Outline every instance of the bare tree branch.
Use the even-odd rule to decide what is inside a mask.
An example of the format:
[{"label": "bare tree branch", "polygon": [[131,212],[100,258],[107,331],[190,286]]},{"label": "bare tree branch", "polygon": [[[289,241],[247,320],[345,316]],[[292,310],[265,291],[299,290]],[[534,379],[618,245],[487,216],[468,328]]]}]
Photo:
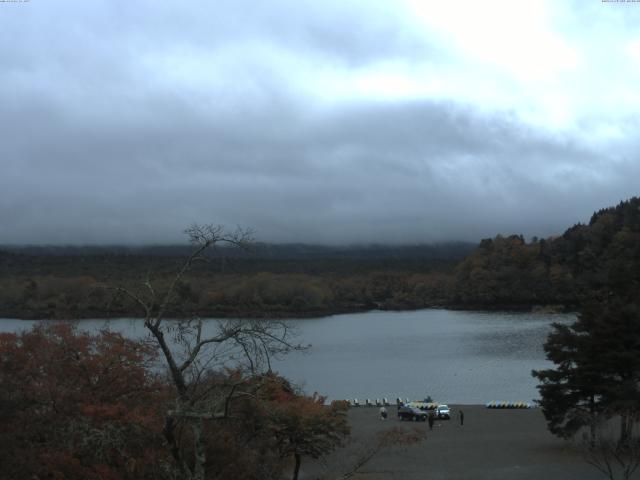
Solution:
[{"label": "bare tree branch", "polygon": [[[156,290],[148,277],[141,283],[148,299],[122,286],[112,289],[125,295],[139,305],[144,313],[144,325],[161,351],[177,395],[175,407],[168,411],[165,419],[164,434],[172,456],[180,469],[184,478],[190,480],[205,480],[206,454],[204,428],[205,423],[228,417],[232,400],[254,394],[241,388],[248,381],[241,377],[240,381],[229,384],[217,381],[207,373],[216,369],[221,370],[231,365],[241,368],[241,358],[247,361],[250,378],[259,379],[261,367],[265,364],[271,371],[271,357],[306,348],[292,342],[292,332],[286,322],[228,320],[216,322],[214,334],[205,334],[202,320],[198,318],[173,322],[165,322],[165,315],[176,296],[176,291],[183,278],[196,261],[205,259],[207,250],[223,245],[247,249],[253,238],[253,230],[239,228],[230,233],[221,225],[191,225],[184,231],[195,248],[181,265],[166,290]],[[180,445],[183,432],[191,432],[192,458],[188,461]],[[260,381],[250,388],[260,388]]]},{"label": "bare tree branch", "polygon": [[[622,479],[626,480],[630,479],[640,466],[640,436],[631,429],[626,435],[620,436],[620,432],[612,427],[612,418],[601,422],[597,425],[595,438],[585,435],[582,439],[581,444],[585,461],[612,480]],[[637,418],[628,419],[632,422],[632,427],[637,425]]]}]

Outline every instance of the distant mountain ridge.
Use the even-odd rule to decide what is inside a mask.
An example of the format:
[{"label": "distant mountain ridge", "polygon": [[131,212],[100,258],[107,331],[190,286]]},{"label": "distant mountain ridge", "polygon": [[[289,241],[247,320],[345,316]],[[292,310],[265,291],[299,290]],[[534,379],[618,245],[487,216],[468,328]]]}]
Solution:
[{"label": "distant mountain ridge", "polygon": [[[477,245],[471,242],[452,241],[431,244],[397,245],[371,244],[339,246],[331,246],[296,243],[280,244],[256,243],[247,250],[225,247],[219,249],[223,256],[232,258],[291,259],[356,258],[392,258],[423,257],[453,260],[462,259],[472,251]],[[26,245],[22,246],[10,245],[0,246],[0,252],[33,256],[83,256],[104,255],[115,256],[119,255],[130,256],[184,257],[194,249],[190,244],[181,245],[148,245],[138,246],[116,245],[84,245],[80,246]]]},{"label": "distant mountain ridge", "polygon": [[[374,309],[411,309],[433,307],[488,309],[530,309],[539,306],[560,310],[576,308],[587,300],[612,297],[637,301],[640,295],[640,198],[634,197],[615,206],[596,211],[587,225],[576,224],[557,237],[527,241],[520,235],[503,236],[482,240],[477,246],[460,242],[431,245],[386,246],[380,245],[334,247],[298,244],[279,245],[259,244],[248,252],[222,248],[206,262],[198,262],[178,286],[177,296],[168,311],[176,317],[197,315],[203,317],[234,316],[270,317],[289,316],[320,316],[340,312]],[[129,299],[111,295],[104,285],[124,285],[136,290],[147,279],[153,280],[156,292],[166,288],[192,247],[187,245],[137,247],[57,247],[33,246],[0,248],[0,315],[9,318],[90,318],[135,316],[140,314],[137,304]]]}]

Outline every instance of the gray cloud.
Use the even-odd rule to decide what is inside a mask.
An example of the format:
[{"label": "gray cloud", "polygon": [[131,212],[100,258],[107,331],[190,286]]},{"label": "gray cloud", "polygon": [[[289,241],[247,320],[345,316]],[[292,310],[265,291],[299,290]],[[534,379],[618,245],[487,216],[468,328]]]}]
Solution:
[{"label": "gray cloud", "polygon": [[[524,124],[515,114],[448,100],[355,100],[324,103],[300,93],[295,73],[271,68],[271,61],[319,63],[354,68],[377,62],[424,57],[430,62],[444,61],[436,49],[400,21],[399,13],[389,6],[370,6],[370,2],[301,7],[299,2],[269,2],[269,8],[249,2],[194,3],[179,11],[149,3],[61,2],[54,7],[33,2],[24,10],[13,9],[0,23],[0,78],[3,83],[0,105],[1,156],[0,199],[0,243],[132,243],[180,241],[182,228],[195,221],[254,226],[262,240],[327,243],[439,241],[453,239],[475,240],[501,232],[543,236],[557,233],[576,221],[588,219],[592,211],[638,193],[634,180],[640,173],[632,138],[600,149],[569,133],[554,133]],[[189,72],[190,58],[204,70]],[[211,87],[196,76],[211,74]],[[174,69],[170,66],[177,57],[186,59]],[[266,51],[274,51],[274,58],[260,59]]]}]

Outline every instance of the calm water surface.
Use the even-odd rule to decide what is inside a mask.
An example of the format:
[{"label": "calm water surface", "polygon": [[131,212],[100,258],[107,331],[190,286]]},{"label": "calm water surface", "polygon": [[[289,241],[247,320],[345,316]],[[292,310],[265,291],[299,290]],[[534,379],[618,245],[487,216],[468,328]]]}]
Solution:
[{"label": "calm water surface", "polygon": [[[553,322],[568,323],[576,318],[572,314],[548,314],[452,311],[439,308],[406,312],[371,312],[330,316],[316,319],[294,319],[289,321],[297,327],[300,342],[313,344],[309,352],[292,354],[274,363],[274,369],[300,385],[309,393],[317,391],[332,398],[389,398],[404,397],[418,399],[431,395],[436,401],[454,403],[485,403],[492,400],[527,401],[537,398],[536,381],[530,374],[532,369],[546,368],[551,365],[545,360],[542,346]],[[97,329],[106,325],[131,337],[139,337],[145,334],[141,320],[120,319],[116,320],[86,320],[79,322],[82,328]],[[36,322],[6,319],[0,321],[0,331],[16,331],[28,328]],[[213,328],[215,320],[208,320]]]}]

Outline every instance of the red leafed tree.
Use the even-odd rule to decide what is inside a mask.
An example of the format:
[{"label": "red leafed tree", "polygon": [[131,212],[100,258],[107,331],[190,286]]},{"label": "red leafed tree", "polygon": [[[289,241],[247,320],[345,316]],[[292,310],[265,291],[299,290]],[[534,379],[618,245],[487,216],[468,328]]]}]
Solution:
[{"label": "red leafed tree", "polygon": [[162,426],[159,413],[166,401],[166,389],[153,375],[148,367],[156,351],[143,343],[123,338],[120,334],[108,331],[92,334],[80,331],[67,323],[39,326],[22,334],[0,334],[0,466],[0,478],[114,480],[158,478],[162,476],[164,454],[160,443]]},{"label": "red leafed tree", "polygon": [[318,458],[329,453],[341,444],[344,438],[349,435],[350,431],[347,419],[348,404],[343,401],[332,402],[330,406],[325,405],[325,397],[316,394],[309,396],[296,394],[285,379],[274,375],[270,379],[269,384],[263,393],[268,399],[262,406],[266,408],[271,430],[276,440],[276,449],[283,458],[294,458],[293,480],[297,480],[301,464],[302,457]]}]

